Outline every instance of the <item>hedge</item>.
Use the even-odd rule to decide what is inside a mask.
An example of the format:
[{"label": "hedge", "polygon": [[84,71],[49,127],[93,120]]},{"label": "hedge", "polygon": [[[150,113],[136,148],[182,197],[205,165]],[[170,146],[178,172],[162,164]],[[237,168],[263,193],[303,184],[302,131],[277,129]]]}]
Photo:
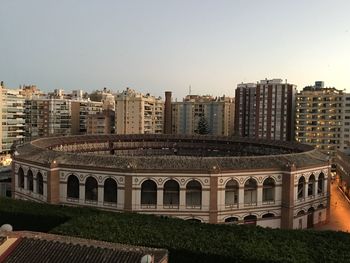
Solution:
[{"label": "hedge", "polygon": [[[15,230],[25,229],[35,231],[47,231],[52,233],[136,245],[164,248],[169,249],[169,262],[304,262],[343,262],[349,260],[350,252],[348,248],[350,244],[350,235],[342,232],[325,231],[321,232],[310,230],[287,230],[271,229],[251,226],[229,225],[215,225],[184,221],[180,219],[130,213],[114,213],[85,208],[76,208],[43,204],[7,199],[0,199],[0,224],[9,223],[13,225]],[[44,227],[37,223],[44,223]]]}]

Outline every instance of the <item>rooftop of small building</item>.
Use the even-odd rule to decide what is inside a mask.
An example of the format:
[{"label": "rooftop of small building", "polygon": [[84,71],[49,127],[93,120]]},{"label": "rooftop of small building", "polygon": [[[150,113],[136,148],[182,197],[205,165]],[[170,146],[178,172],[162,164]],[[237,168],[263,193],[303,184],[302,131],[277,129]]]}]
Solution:
[{"label": "rooftop of small building", "polygon": [[[141,262],[142,257],[149,255],[153,257],[155,262],[167,262],[168,254],[167,249],[159,249],[126,245],[86,239],[35,232],[24,231],[8,232],[0,232],[0,262],[24,262],[28,263],[45,262],[108,262],[132,263],[137,262]],[[7,247],[1,250],[1,245],[5,246],[8,239],[14,240]]]}]

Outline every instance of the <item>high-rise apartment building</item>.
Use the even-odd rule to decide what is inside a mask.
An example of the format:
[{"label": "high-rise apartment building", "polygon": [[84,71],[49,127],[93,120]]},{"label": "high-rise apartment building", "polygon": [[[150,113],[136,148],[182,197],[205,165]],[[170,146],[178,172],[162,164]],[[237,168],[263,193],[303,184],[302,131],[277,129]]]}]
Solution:
[{"label": "high-rise apartment building", "polygon": [[102,108],[103,104],[102,102],[91,101],[87,100],[73,100],[69,103],[71,103],[71,134],[76,135],[83,134],[87,134],[88,118],[90,115],[94,115],[102,112]]},{"label": "high-rise apartment building", "polygon": [[87,134],[111,134],[115,132],[115,112],[107,109],[95,114],[88,115],[87,120]]},{"label": "high-rise apartment building", "polygon": [[154,134],[163,133],[163,111],[164,103],[162,99],[146,94],[139,93],[132,89],[128,88],[120,93],[115,94],[115,128],[117,134]]},{"label": "high-rise apartment building", "polygon": [[275,140],[281,140],[294,141],[294,126],[295,104],[296,85],[290,84],[286,82],[283,83],[282,79],[275,79],[269,80],[265,79],[257,83],[246,83],[238,84],[235,94],[235,134],[239,136],[243,136]]},{"label": "high-rise apartment building", "polygon": [[[296,107],[296,141],[312,145],[326,153],[334,156],[337,150],[344,147],[343,132],[349,129],[350,125],[350,94],[348,97],[343,91],[332,88],[325,88],[323,82],[317,81],[314,86],[307,86],[302,91],[297,94]],[[349,101],[348,108],[346,101],[349,96]]]},{"label": "high-rise apartment building", "polygon": [[[222,96],[222,97],[191,95],[187,95],[182,102],[172,102],[171,105],[172,113],[167,115],[172,119],[172,134],[193,134],[200,133],[198,129],[200,119],[203,118],[207,124],[207,132],[212,135],[229,136],[233,134],[234,108],[234,99],[229,97]],[[168,102],[169,98],[167,98]]]},{"label": "high-rise apartment building", "polygon": [[0,152],[2,155],[10,152],[13,143],[18,142],[22,142],[24,139],[24,129],[25,125],[24,112],[24,98],[20,93],[20,89],[9,89],[5,87],[3,81],[0,84],[0,122],[1,120],[0,135],[1,141],[0,148]]},{"label": "high-rise apartment building", "polygon": [[71,129],[72,125],[71,118],[71,100],[65,99],[61,99],[42,97],[37,98],[33,98],[25,102],[26,130],[26,139],[30,140],[31,139],[39,137],[50,136],[67,135],[71,134]]}]

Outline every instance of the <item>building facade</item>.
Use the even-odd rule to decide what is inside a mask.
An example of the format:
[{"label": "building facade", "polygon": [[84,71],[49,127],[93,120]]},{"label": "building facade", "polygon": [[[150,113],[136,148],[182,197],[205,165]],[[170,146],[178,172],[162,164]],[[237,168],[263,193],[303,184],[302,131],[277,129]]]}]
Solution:
[{"label": "building facade", "polygon": [[163,133],[163,111],[164,103],[161,98],[157,98],[148,94],[145,95],[132,89],[128,88],[120,93],[115,94],[115,130],[117,134],[158,134]]},{"label": "building facade", "polygon": [[295,102],[296,85],[285,83],[280,79],[266,80],[259,81],[257,84],[253,83],[238,84],[235,93],[235,122],[234,124],[235,134],[239,136],[259,138],[275,140],[281,140],[294,141]]},{"label": "building facade", "polygon": [[222,96],[222,97],[203,96],[195,95],[187,95],[182,102],[171,102],[171,114],[168,113],[172,121],[172,134],[184,134],[191,135],[199,133],[198,128],[200,118],[204,118],[207,123],[208,128],[207,133],[211,135],[225,136],[229,136],[233,135],[234,113],[234,99],[229,97]]},{"label": "building facade", "polygon": [[[226,223],[255,224],[266,227],[279,228],[305,228],[326,222],[329,218],[329,189],[330,167],[327,156],[307,145],[257,140],[252,139],[203,136],[153,135],[110,135],[46,138],[41,139],[17,148],[18,155],[14,156],[12,182],[12,193],[14,198],[57,204],[88,206],[114,211],[129,211],[169,216],[209,223]],[[39,150],[33,154],[33,147],[46,151],[46,156]]]},{"label": "building facade", "polygon": [[20,89],[8,89],[2,81],[0,84],[0,118],[1,122],[0,133],[1,142],[0,147],[0,151],[1,155],[5,155],[10,153],[13,144],[17,142],[23,142],[25,133],[25,127],[24,104],[24,97],[20,93]]},{"label": "building facade", "polygon": [[350,122],[350,110],[349,114],[345,114],[346,111],[344,101],[346,97],[343,91],[332,88],[325,88],[324,83],[319,81],[315,83],[315,86],[311,86],[305,87],[302,91],[297,94],[296,101],[296,140],[299,142],[309,144],[314,146],[318,149],[329,155],[334,157],[337,150],[341,148],[344,149],[344,131],[349,130],[349,125],[345,126],[345,122]]},{"label": "building facade", "polygon": [[89,116],[99,115],[102,113],[103,107],[103,102],[99,102],[87,100],[72,100],[71,103],[71,134],[74,135],[79,135],[87,134],[89,118]]}]

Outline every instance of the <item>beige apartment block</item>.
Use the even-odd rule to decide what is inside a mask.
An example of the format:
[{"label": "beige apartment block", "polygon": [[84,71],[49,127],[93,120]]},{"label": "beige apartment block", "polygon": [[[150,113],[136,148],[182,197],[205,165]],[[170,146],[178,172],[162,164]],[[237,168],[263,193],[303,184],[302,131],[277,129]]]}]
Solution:
[{"label": "beige apartment block", "polygon": [[235,109],[234,102],[234,98],[224,96],[220,97],[192,95],[187,95],[182,102],[171,102],[172,111],[171,115],[172,121],[172,133],[177,134],[195,134],[197,133],[199,118],[204,117],[208,124],[208,128],[209,134],[214,135],[231,136],[234,131],[234,113]]},{"label": "beige apartment block", "polygon": [[83,101],[76,101],[72,100],[71,103],[71,134],[76,135],[82,134],[86,134],[87,132],[88,120],[88,116],[98,114],[102,112],[103,108],[103,104],[102,102],[90,101],[87,100]]},{"label": "beige apartment block", "polygon": [[311,86],[305,87],[302,91],[297,94],[296,109],[296,140],[299,142],[309,144],[314,146],[318,149],[332,156],[334,156],[336,152],[340,147],[342,143],[342,129],[343,123],[342,116],[343,98],[344,94],[343,91],[332,88],[324,88],[323,82],[316,82],[315,86]]},{"label": "beige apartment block", "polygon": [[24,98],[20,93],[20,89],[9,89],[5,87],[3,82],[1,80],[0,87],[0,122],[1,120],[0,135],[1,140],[0,149],[0,153],[1,155],[9,153],[14,142],[22,142],[24,139],[24,129],[25,125],[24,112]]},{"label": "beige apartment block", "polygon": [[87,134],[109,134],[114,133],[115,117],[115,112],[111,110],[102,110],[104,111],[95,114],[89,115],[88,114],[87,123]]},{"label": "beige apartment block", "polygon": [[149,94],[145,94],[139,93],[132,89],[126,88],[127,89],[115,95],[115,128],[117,134],[156,134],[163,133],[163,113],[164,101],[159,97],[152,96]]}]

